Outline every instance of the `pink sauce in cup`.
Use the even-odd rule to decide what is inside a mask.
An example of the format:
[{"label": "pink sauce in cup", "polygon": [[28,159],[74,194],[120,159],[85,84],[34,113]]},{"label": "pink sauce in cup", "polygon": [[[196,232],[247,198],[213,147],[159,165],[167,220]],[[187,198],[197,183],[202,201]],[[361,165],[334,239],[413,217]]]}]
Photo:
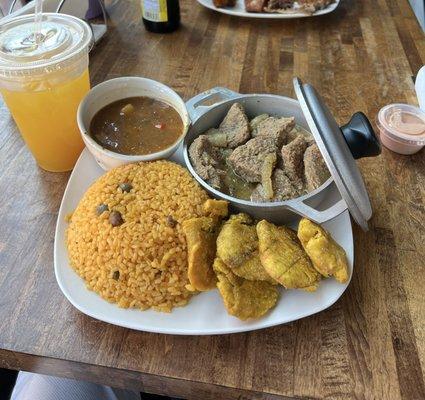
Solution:
[{"label": "pink sauce in cup", "polygon": [[405,104],[394,104],[383,107],[378,114],[378,125],[380,132],[381,143],[394,152],[407,155],[416,153],[424,147],[425,143],[425,113],[420,108]]}]

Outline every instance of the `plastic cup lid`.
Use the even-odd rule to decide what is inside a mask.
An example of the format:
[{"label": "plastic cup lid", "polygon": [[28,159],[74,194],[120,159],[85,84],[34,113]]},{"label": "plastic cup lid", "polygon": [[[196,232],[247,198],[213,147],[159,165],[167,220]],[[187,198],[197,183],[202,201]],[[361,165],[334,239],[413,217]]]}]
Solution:
[{"label": "plastic cup lid", "polygon": [[91,29],[87,23],[78,18],[66,14],[50,13],[43,13],[40,32],[36,33],[36,25],[34,19],[34,14],[26,15],[11,19],[0,25],[0,75],[17,75],[38,69],[55,66],[73,57],[90,45],[92,38]]},{"label": "plastic cup lid", "polygon": [[294,86],[296,94],[311,132],[333,178],[335,183],[353,218],[362,229],[367,230],[368,226],[367,221],[372,217],[372,209],[366,188],[361,174],[339,126],[329,110],[320,96],[312,86],[308,84],[303,84],[299,78],[294,78]]},{"label": "plastic cup lid", "polygon": [[378,114],[378,122],[381,128],[384,128],[387,134],[395,140],[404,143],[415,145],[425,145],[425,111],[424,111],[417,107],[406,104],[393,104],[383,107]]}]

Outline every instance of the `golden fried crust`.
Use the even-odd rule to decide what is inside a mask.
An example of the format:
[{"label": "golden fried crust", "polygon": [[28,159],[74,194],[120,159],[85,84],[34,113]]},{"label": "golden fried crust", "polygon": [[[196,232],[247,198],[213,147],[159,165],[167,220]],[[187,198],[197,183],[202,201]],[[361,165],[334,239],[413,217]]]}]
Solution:
[{"label": "golden fried crust", "polygon": [[204,202],[203,206],[203,210],[205,214],[212,217],[223,218],[227,217],[228,215],[228,202],[224,200],[221,200],[209,199]]},{"label": "golden fried crust", "polygon": [[257,232],[259,240],[259,247],[260,257],[262,264],[270,276],[287,288],[302,288],[308,291],[314,291],[317,287],[320,276],[313,267],[309,258],[303,249],[295,233],[287,227],[282,226],[278,227],[262,219],[257,225]]},{"label": "golden fried crust", "polygon": [[261,281],[250,281],[239,277],[234,274],[230,268],[228,268],[224,262],[218,258],[214,262],[214,269],[217,274],[218,281],[217,286],[223,299],[224,304],[229,314],[243,320],[251,318],[258,318],[262,316],[271,308],[276,304],[279,295],[276,287],[267,282]]},{"label": "golden fried crust", "polygon": [[334,276],[337,281],[343,283],[347,282],[349,277],[347,257],[344,249],[335,242],[328,232],[319,225],[307,219],[303,218],[300,222],[298,229],[298,236],[304,249],[312,261],[315,268],[319,273],[326,277],[330,276]]},{"label": "golden fried crust", "polygon": [[201,217],[187,220],[183,222],[182,227],[186,238],[188,250],[188,278],[193,289],[200,291],[205,291],[215,288],[216,284],[216,277],[212,267],[216,251],[216,240],[220,224],[215,219],[208,217]]},{"label": "golden fried crust", "polygon": [[259,281],[267,281],[271,283],[276,283],[265,270],[260,261],[258,249],[258,240],[256,230],[252,219],[245,214],[232,215],[223,226],[217,238],[217,256],[231,269],[233,273],[245,279]]},{"label": "golden fried crust", "polygon": [[244,279],[234,274],[231,270],[220,258],[216,257],[213,264],[213,268],[217,276],[218,279],[220,275],[225,275],[232,285],[239,286],[242,284],[243,280]]},{"label": "golden fried crust", "polygon": [[258,250],[257,250],[252,258],[248,259],[248,260],[238,267],[232,268],[232,272],[240,277],[248,280],[257,281],[266,281],[272,284],[277,285],[278,282],[273,279],[267,272],[261,263]]}]

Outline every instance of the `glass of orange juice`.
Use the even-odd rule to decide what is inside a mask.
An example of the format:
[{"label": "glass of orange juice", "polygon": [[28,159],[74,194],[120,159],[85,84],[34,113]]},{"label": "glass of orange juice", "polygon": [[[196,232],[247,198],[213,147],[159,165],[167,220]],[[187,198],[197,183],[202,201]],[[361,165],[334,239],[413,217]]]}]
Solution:
[{"label": "glass of orange juice", "polygon": [[41,29],[35,31],[34,15],[28,15],[11,19],[0,25],[0,91],[26,143],[40,167],[46,170],[56,172],[72,170],[84,146],[77,127],[76,116],[78,105],[90,88],[88,68],[88,52],[93,39],[91,30],[88,24],[77,18],[66,14],[45,13],[42,18]]}]

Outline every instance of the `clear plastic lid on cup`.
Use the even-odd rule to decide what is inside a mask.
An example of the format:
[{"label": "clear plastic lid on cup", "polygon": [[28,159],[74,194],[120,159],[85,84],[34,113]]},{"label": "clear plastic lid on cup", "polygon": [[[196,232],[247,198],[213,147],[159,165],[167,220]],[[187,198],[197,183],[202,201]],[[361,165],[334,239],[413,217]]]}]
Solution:
[{"label": "clear plastic lid on cup", "polygon": [[66,14],[46,13],[41,15],[41,21],[35,22],[35,15],[26,15],[7,20],[0,25],[0,92],[25,142],[39,165],[46,170],[57,172],[72,169],[84,146],[80,136],[76,122],[76,113],[78,105],[90,87],[88,67],[89,59],[88,54],[93,35],[90,26],[78,18]]},{"label": "clear plastic lid on cup", "polygon": [[22,78],[28,80],[29,77],[46,76],[46,74],[62,71],[66,69],[83,57],[87,58],[88,52],[93,39],[91,28],[87,23],[78,18],[66,14],[44,13],[40,25],[41,29],[38,33],[33,14],[14,18],[0,25],[0,81],[7,81]]},{"label": "clear plastic lid on cup", "polygon": [[382,108],[378,114],[378,126],[380,130],[382,143],[387,147],[396,152],[402,154],[412,154],[420,150],[425,144],[425,112],[417,107],[406,104],[392,104]]}]

